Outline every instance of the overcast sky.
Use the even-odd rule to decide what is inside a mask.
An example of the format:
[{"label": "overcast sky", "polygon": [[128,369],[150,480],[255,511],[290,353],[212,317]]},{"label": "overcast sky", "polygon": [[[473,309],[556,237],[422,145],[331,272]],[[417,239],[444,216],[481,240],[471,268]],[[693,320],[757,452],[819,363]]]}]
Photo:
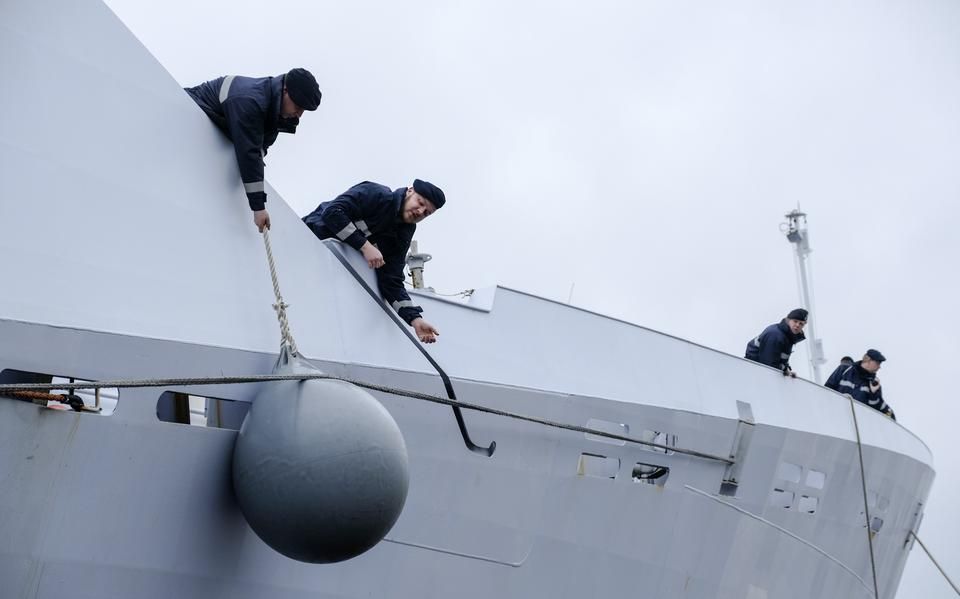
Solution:
[{"label": "overcast sky", "polygon": [[[960,402],[955,397],[960,342],[952,326],[960,306],[955,262],[960,253],[960,4],[953,0],[656,2],[293,2],[108,0],[108,4],[177,80],[187,86],[225,74],[275,75],[300,65],[315,72],[324,94],[320,110],[306,115],[296,136],[281,136],[267,159],[267,178],[300,215],[363,179],[400,187],[419,176],[443,187],[449,203],[417,230],[421,250],[434,254],[425,277],[440,293],[497,284],[565,301],[740,355],[747,340],[799,304],[791,247],[778,228],[785,213],[798,205],[809,214],[816,301],[813,319],[831,367],[841,358],[875,346],[889,357],[879,377],[900,422],[920,436],[933,451],[938,472],[920,535],[955,579],[960,579],[960,473],[955,465]],[[898,597],[946,598],[955,596],[916,546],[909,560]],[[793,361],[802,375],[809,376],[802,344]]]}]

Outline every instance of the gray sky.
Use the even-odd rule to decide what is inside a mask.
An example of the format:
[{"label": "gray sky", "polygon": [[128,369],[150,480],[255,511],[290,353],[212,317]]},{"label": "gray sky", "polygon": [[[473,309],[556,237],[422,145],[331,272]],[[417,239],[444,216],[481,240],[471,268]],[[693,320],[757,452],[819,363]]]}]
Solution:
[{"label": "gray sky", "polygon": [[[603,2],[303,2],[107,0],[109,5],[177,80],[187,86],[224,74],[273,75],[301,65],[315,72],[325,95],[319,111],[306,115],[296,136],[282,136],[267,159],[267,177],[300,215],[363,179],[400,187],[420,176],[443,187],[449,203],[417,231],[422,250],[433,254],[426,281],[443,293],[498,283],[559,300],[572,303],[740,355],[747,340],[798,304],[791,248],[778,229],[785,213],[798,205],[809,214],[816,299],[814,316],[831,368],[844,353],[857,356],[874,346],[889,357],[879,376],[900,421],[930,445],[938,472],[920,535],[955,579],[960,579],[960,475],[954,465],[960,405],[952,396],[960,343],[950,326],[960,305],[954,262],[960,250],[960,5],[952,0],[872,1]],[[917,546],[909,559],[898,597],[946,598],[954,596]],[[799,345],[794,363],[805,376],[805,348]]]}]

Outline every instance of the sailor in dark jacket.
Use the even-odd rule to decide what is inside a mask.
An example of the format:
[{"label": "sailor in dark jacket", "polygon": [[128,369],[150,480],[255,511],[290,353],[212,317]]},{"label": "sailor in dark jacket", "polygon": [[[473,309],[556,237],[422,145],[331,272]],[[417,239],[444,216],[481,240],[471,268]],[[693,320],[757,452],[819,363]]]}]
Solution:
[{"label": "sailor in dark jacket", "polygon": [[767,365],[782,371],[785,376],[796,376],[788,364],[794,345],[805,339],[802,331],[808,318],[808,311],[801,308],[793,309],[781,322],[766,327],[760,335],[748,342],[745,353],[745,358]]},{"label": "sailor in dark jacket", "polygon": [[824,386],[846,395],[877,410],[895,420],[895,416],[892,410],[884,401],[880,384],[876,374],[885,358],[882,353],[874,349],[869,349],[865,354],[860,362],[852,365],[840,365],[830,376]]},{"label": "sailor in dark jacket", "polygon": [[264,157],[280,132],[294,134],[304,110],[314,111],[320,103],[321,93],[313,75],[305,69],[296,68],[283,75],[274,77],[254,78],[232,75],[215,79],[185,90],[214,122],[233,142],[241,177],[249,204],[254,213],[254,221],[259,231],[270,228],[269,215],[265,208],[266,196],[264,184]]},{"label": "sailor in dark jacket", "polygon": [[357,184],[333,200],[322,203],[303,220],[320,239],[334,237],[361,252],[370,267],[375,269],[380,293],[405,321],[413,327],[419,339],[426,343],[433,343],[440,332],[422,318],[422,308],[412,302],[404,287],[404,268],[406,255],[418,223],[445,204],[444,192],[431,183],[416,179],[412,186],[392,190],[386,186],[370,182]]}]

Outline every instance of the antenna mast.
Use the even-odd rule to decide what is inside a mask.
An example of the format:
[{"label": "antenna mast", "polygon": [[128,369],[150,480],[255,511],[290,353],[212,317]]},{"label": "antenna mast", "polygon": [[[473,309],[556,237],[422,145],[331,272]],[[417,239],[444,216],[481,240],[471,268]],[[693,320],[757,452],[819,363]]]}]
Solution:
[{"label": "antenna mast", "polygon": [[[417,240],[412,240],[409,251],[406,257],[406,264],[409,267],[414,289],[425,289],[423,274],[424,266],[426,262],[432,260],[432,255],[424,253],[419,253]],[[432,287],[427,289],[432,291]]]},{"label": "antenna mast", "polygon": [[811,297],[812,278],[808,261],[808,257],[811,252],[807,228],[806,214],[802,212],[798,208],[785,215],[787,222],[781,225],[781,229],[785,234],[789,242],[794,245],[801,303],[809,312],[807,325],[808,341],[807,347],[810,366],[814,381],[818,384],[822,383],[820,368],[827,361],[824,357],[822,340],[816,336],[814,325],[816,314]]}]

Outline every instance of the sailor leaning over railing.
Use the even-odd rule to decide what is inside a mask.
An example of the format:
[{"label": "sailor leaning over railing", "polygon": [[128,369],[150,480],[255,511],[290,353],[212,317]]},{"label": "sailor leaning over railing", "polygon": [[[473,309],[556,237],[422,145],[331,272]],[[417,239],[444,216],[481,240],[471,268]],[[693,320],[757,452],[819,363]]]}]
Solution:
[{"label": "sailor leaning over railing", "polygon": [[294,134],[304,111],[315,111],[321,101],[321,92],[313,75],[305,69],[296,68],[283,75],[273,77],[253,78],[233,75],[214,79],[185,90],[213,121],[233,142],[241,177],[250,207],[254,214],[254,222],[260,232],[270,228],[269,214],[265,208],[266,196],[264,181],[264,157],[280,132]]},{"label": "sailor leaning over railing", "polygon": [[416,225],[445,204],[445,196],[441,189],[428,182],[416,179],[411,186],[393,190],[383,185],[367,181],[354,186],[333,200],[322,203],[303,220],[320,239],[336,238],[361,252],[370,267],[375,269],[381,295],[414,330],[423,343],[433,343],[440,332],[422,317],[422,308],[412,302],[404,287],[404,270],[405,258],[416,229]]},{"label": "sailor leaning over railing", "polygon": [[877,410],[895,420],[894,412],[884,400],[880,383],[876,376],[882,364],[886,359],[884,355],[876,349],[868,349],[861,360],[851,365],[842,364],[835,369],[826,382],[825,386],[846,395]]},{"label": "sailor leaning over railing", "polygon": [[793,346],[805,339],[803,329],[808,318],[808,310],[797,308],[789,312],[787,316],[778,323],[771,324],[762,331],[760,335],[748,342],[745,353],[745,358],[767,365],[782,371],[785,376],[796,376],[788,363],[793,350]]}]

